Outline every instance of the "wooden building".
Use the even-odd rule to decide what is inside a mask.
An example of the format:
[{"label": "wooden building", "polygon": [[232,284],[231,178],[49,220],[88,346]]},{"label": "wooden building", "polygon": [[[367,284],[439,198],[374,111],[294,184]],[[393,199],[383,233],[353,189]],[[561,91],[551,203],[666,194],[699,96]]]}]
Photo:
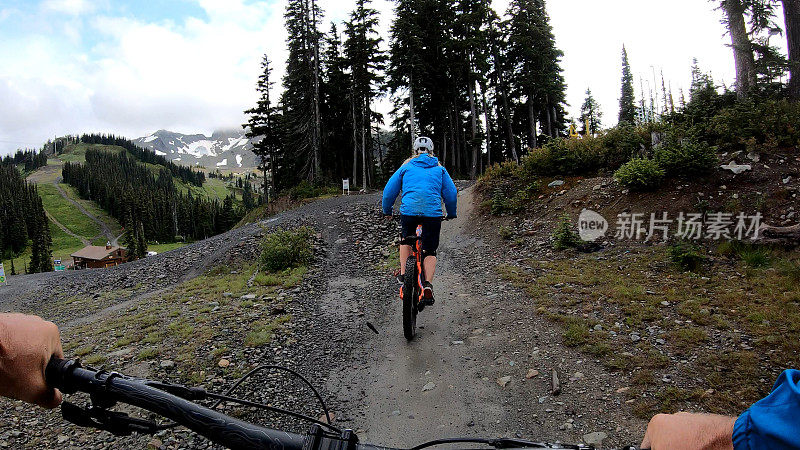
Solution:
[{"label": "wooden building", "polygon": [[109,268],[127,262],[127,249],[115,246],[107,245],[105,246],[88,246],[75,253],[71,254],[74,264],[75,269],[82,269]]}]

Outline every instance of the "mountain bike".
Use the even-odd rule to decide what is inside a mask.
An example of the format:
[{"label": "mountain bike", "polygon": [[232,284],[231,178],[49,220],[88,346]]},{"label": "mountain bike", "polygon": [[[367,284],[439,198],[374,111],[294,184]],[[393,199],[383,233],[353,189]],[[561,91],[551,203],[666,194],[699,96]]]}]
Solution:
[{"label": "mountain bike", "polygon": [[[100,429],[118,436],[126,436],[136,433],[150,435],[179,426],[183,426],[213,442],[232,449],[320,450],[397,450],[370,444],[362,444],[352,430],[339,428],[332,424],[329,411],[319,392],[302,375],[288,368],[270,365],[257,367],[234,383],[224,394],[216,394],[200,388],[130,377],[119,373],[82,366],[79,360],[64,360],[54,357],[49,362],[45,372],[47,384],[67,395],[79,392],[90,394],[90,404],[84,408],[65,400],[60,407],[64,419],[79,426]],[[321,405],[327,423],[295,412],[230,396],[239,385],[254,374],[265,370],[282,370],[294,375],[309,387]],[[229,416],[215,410],[222,401],[229,402],[291,416],[312,423],[310,430],[305,436],[264,427]],[[478,444],[497,449],[523,448],[593,450],[594,446],[543,443],[516,439],[449,438],[431,441],[410,448],[416,450],[447,444],[472,445]],[[163,423],[132,417],[124,413],[111,410],[117,403],[127,404],[156,414],[173,422]],[[202,406],[195,401],[216,400],[212,406]],[[636,447],[624,447],[624,450],[636,450]]]},{"label": "mountain bike", "polygon": [[424,265],[422,263],[422,225],[418,225],[415,236],[410,236],[402,240],[400,245],[407,245],[411,247],[411,253],[406,261],[404,282],[400,289],[400,297],[402,301],[403,321],[403,330],[405,338],[410,342],[415,337],[416,331],[416,320],[418,312],[423,310],[425,305],[423,298]]},{"label": "mountain bike", "polygon": [[[416,334],[416,319],[419,312],[423,311],[426,305],[426,301],[423,294],[424,290],[423,283],[426,279],[424,267],[424,259],[422,249],[422,225],[417,225],[415,236],[410,236],[401,240],[400,245],[407,245],[411,247],[411,253],[406,261],[406,266],[404,282],[400,289],[400,297],[403,303],[403,329],[405,338],[409,341],[413,340]],[[446,221],[451,219],[442,216],[441,220]]]}]

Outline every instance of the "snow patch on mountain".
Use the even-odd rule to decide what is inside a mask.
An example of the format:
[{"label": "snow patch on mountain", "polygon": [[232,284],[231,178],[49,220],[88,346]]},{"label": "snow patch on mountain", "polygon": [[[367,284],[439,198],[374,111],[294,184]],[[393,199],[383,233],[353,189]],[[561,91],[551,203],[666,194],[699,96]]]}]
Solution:
[{"label": "snow patch on mountain", "polygon": [[201,134],[189,135],[162,130],[156,132],[150,135],[134,140],[137,145],[151,150],[177,163],[193,166],[202,166],[210,168],[218,167],[223,168],[228,166],[228,161],[236,161],[235,166],[242,168],[254,168],[258,166],[258,158],[252,151],[253,147],[252,141],[244,135],[244,130],[215,131],[210,137]]}]

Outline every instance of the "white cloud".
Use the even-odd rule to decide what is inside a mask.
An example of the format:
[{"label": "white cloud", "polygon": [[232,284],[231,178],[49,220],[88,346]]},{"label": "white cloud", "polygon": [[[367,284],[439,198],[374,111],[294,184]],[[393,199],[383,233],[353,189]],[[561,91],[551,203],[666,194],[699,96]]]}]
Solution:
[{"label": "white cloud", "polygon": [[68,14],[73,15],[79,15],[89,13],[95,11],[96,6],[96,2],[92,2],[88,0],[47,0],[42,3],[42,8],[46,10]]},{"label": "white cloud", "polygon": [[[161,128],[190,133],[209,133],[219,128],[238,127],[246,120],[243,111],[256,103],[255,86],[263,53],[268,53],[274,64],[273,81],[280,83],[287,55],[283,14],[287,0],[251,3],[244,0],[194,0],[208,16],[150,22],[112,15],[102,2],[83,0],[48,0],[43,4],[51,11],[82,15],[55,25],[46,15],[34,17],[34,33],[5,40],[0,53],[0,152],[9,152],[18,146],[7,141],[40,143],[57,134],[99,131],[139,137]],[[568,84],[569,111],[576,115],[587,87],[591,87],[602,106],[607,126],[616,122],[620,75],[620,53],[623,41],[627,46],[639,90],[639,73],[652,79],[652,69],[664,68],[666,80],[672,80],[676,98],[679,86],[688,87],[691,58],[697,56],[703,68],[713,71],[716,81],[733,82],[733,62],[718,14],[710,3],[685,0],[666,2],[632,2],[628,0],[576,0],[569,2],[552,0],[547,3],[559,47],[566,53],[562,64]],[[346,20],[356,0],[319,0],[325,12],[322,29],[327,32],[329,22]],[[381,12],[381,36],[387,41],[395,3],[390,0],[374,0],[373,7]],[[508,0],[494,0],[494,7],[504,15]],[[388,111],[388,102],[383,101],[378,109]],[[2,9],[0,20],[13,14]]]}]

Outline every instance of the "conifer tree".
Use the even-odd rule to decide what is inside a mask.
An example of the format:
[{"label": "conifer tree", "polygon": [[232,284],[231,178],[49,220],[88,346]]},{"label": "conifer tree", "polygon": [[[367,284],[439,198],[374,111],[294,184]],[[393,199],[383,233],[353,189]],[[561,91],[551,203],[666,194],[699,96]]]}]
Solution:
[{"label": "conifer tree", "polygon": [[[590,88],[587,88],[586,94],[586,98],[581,108],[581,113],[580,118],[583,128],[583,133],[593,135],[598,133],[600,131],[602,115],[599,104],[592,95]],[[587,120],[588,120],[589,128],[587,131],[586,126]]]},{"label": "conifer tree", "polygon": [[147,252],[148,244],[147,240],[145,236],[144,227],[142,221],[137,221],[136,236],[137,243],[136,247],[138,252],[138,258],[143,258],[147,256]]},{"label": "conifer tree", "polygon": [[630,124],[634,124],[636,119],[635,94],[633,84],[633,76],[629,62],[627,52],[625,46],[623,46],[622,55],[622,67],[621,94],[619,102],[620,106],[619,115],[619,123],[626,122]]},{"label": "conifer tree", "polygon": [[285,14],[288,36],[287,41],[289,52],[283,84],[284,90],[281,100],[283,110],[284,138],[282,144],[283,149],[287,154],[282,166],[286,175],[294,178],[285,180],[285,186],[294,186],[302,176],[313,181],[318,174],[316,172],[321,153],[319,146],[318,125],[319,80],[318,75],[318,48],[321,37],[317,27],[322,15],[314,0],[289,0]]},{"label": "conifer tree", "polygon": [[353,152],[354,147],[350,97],[351,81],[348,62],[343,53],[343,45],[340,33],[336,24],[332,23],[330,30],[325,39],[325,49],[323,61],[323,79],[321,96],[322,114],[323,147],[325,151],[323,157],[323,165],[330,174],[331,178],[348,178],[354,169]]},{"label": "conifer tree", "polygon": [[250,116],[248,123],[244,125],[246,131],[245,136],[254,141],[253,152],[260,158],[259,167],[262,171],[263,177],[263,192],[267,193],[268,197],[270,192],[276,190],[275,176],[276,154],[279,148],[280,138],[276,109],[271,100],[271,90],[274,83],[271,80],[272,69],[269,57],[265,53],[261,65],[262,71],[257,83],[257,91],[260,97],[255,107],[244,112]]},{"label": "conifer tree", "polygon": [[746,5],[742,0],[722,0],[719,5],[724,14],[724,21],[731,39],[731,47],[733,51],[736,71],[736,92],[739,97],[743,98],[747,96],[756,83],[756,77],[755,60],[753,48],[748,32],[745,19]]},{"label": "conifer tree", "polygon": [[514,63],[513,82],[524,98],[528,119],[527,123],[529,146],[536,147],[536,124],[541,120],[545,132],[552,137],[559,135],[566,125],[564,110],[566,86],[560,65],[563,54],[557,47],[545,6],[544,0],[512,0],[509,9],[509,56]]},{"label": "conifer tree", "polygon": [[356,7],[350,16],[350,20],[345,24],[345,35],[344,52],[351,71],[352,95],[352,102],[358,130],[356,137],[359,141],[361,150],[362,172],[362,185],[366,188],[369,184],[370,169],[373,165],[373,146],[372,125],[374,119],[383,120],[372,111],[372,103],[380,93],[384,79],[382,74],[386,59],[385,55],[380,49],[381,39],[378,32],[378,12],[370,7],[370,0],[356,0]]}]

